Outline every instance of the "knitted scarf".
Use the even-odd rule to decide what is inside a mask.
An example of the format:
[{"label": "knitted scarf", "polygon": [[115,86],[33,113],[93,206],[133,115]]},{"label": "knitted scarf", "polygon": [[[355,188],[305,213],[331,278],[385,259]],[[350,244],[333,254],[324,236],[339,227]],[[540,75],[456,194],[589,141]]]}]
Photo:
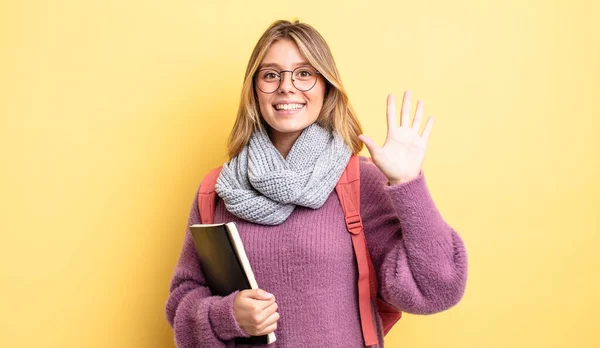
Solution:
[{"label": "knitted scarf", "polygon": [[320,208],[334,189],[350,158],[351,151],[337,132],[331,132],[314,123],[303,130],[285,159],[275,147],[265,131],[255,130],[248,144],[239,154],[224,165],[216,184],[216,192],[223,200],[228,211],[245,220],[264,225],[277,225],[283,223],[298,205],[314,209]]}]

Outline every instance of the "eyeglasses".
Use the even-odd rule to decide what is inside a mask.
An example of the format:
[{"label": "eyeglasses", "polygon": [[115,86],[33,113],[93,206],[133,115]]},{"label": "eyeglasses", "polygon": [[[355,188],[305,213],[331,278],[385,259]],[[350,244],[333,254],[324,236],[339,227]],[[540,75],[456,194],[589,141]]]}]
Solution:
[{"label": "eyeglasses", "polygon": [[316,85],[317,75],[320,74],[317,70],[309,66],[302,66],[292,70],[284,70],[278,71],[271,68],[259,69],[255,75],[255,82],[258,89],[264,93],[269,94],[273,93],[279,89],[282,79],[283,72],[290,72],[292,75],[291,79],[294,87],[298,90],[304,92],[308,91]]}]

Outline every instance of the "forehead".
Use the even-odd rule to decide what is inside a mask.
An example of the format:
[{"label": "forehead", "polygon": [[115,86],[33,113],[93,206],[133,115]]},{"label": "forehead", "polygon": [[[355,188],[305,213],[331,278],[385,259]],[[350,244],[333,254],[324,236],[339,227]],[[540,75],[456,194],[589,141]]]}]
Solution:
[{"label": "forehead", "polygon": [[296,44],[292,41],[288,39],[283,39],[274,42],[268,49],[261,63],[259,68],[268,67],[274,67],[282,69],[287,69],[294,68],[301,65],[306,65],[308,64],[307,60],[300,52]]}]

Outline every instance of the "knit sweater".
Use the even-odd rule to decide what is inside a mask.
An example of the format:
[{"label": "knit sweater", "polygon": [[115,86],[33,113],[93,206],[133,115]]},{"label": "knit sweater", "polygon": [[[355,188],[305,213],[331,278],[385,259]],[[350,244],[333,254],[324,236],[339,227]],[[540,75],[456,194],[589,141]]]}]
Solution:
[{"label": "knit sweater", "polygon": [[[234,221],[237,226],[259,287],[275,295],[280,317],[276,331],[277,341],[269,348],[306,347],[364,347],[357,298],[357,272],[351,237],[346,228],[343,211],[337,195],[334,189],[323,206],[315,210],[298,206],[283,224],[272,226],[255,224],[238,218],[227,211],[221,199],[216,200],[214,223]],[[415,179],[401,184],[389,186],[386,178],[373,163],[361,156],[360,161],[361,214],[367,243],[379,281],[380,295],[385,301],[404,312],[416,314],[433,314],[447,309],[457,304],[464,294],[467,276],[467,254],[460,236],[443,219],[436,207],[427,187],[423,171]],[[238,325],[233,313],[233,302],[237,292],[225,297],[212,296],[206,285],[189,227],[186,232],[182,249],[170,286],[170,294],[166,304],[166,316],[174,331],[177,347],[234,347],[234,337],[249,337]],[[192,205],[188,225],[201,223],[196,197]],[[374,316],[379,334],[379,347],[383,347],[382,331],[378,316]]]}]

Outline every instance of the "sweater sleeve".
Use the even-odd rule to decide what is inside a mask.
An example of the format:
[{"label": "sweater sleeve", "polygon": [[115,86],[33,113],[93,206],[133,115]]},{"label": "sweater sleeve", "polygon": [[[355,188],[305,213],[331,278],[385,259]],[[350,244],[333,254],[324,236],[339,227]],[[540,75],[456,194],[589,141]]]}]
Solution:
[{"label": "sweater sleeve", "polygon": [[237,291],[225,297],[212,296],[209,289],[206,285],[205,280],[189,226],[201,222],[197,204],[197,196],[196,194],[190,213],[182,250],[170,284],[170,291],[165,310],[167,319],[174,331],[175,341],[179,348],[195,347],[233,347],[235,337],[250,337],[239,326],[233,314],[233,304]]},{"label": "sweater sleeve", "polygon": [[446,310],[458,303],[464,294],[467,277],[467,253],[463,242],[458,233],[445,222],[436,207],[428,190],[423,172],[416,178],[408,182],[388,187],[388,181],[375,165],[366,161],[361,161],[361,210],[367,243],[378,276],[380,296],[383,300],[404,312],[416,314],[432,314]]}]

